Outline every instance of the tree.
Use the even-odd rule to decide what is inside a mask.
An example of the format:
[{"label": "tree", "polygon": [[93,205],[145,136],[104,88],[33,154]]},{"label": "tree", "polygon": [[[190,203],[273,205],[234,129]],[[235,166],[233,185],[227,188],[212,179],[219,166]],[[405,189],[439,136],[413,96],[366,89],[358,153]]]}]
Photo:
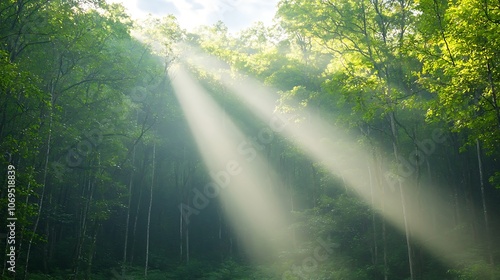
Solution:
[{"label": "tree", "polygon": [[450,124],[454,132],[460,132],[464,131],[468,132],[467,146],[474,146],[477,138],[484,143],[484,147],[488,154],[498,157],[498,147],[500,131],[500,112],[497,88],[498,78],[498,34],[499,24],[494,20],[499,10],[491,9],[489,2],[479,1],[460,1],[447,4],[436,0],[421,2],[419,6],[421,13],[419,17],[419,33],[415,40],[424,48],[418,48],[415,54],[422,61],[423,67],[419,81],[427,90],[436,95],[427,112],[428,119],[437,120],[442,120]]}]

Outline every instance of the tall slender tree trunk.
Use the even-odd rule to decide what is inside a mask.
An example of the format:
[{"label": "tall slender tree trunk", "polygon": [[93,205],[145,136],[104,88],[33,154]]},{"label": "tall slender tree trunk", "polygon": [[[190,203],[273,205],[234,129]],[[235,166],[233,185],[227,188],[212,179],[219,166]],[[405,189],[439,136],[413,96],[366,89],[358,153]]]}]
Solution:
[{"label": "tall slender tree trunk", "polygon": [[[402,184],[401,180],[398,180],[398,184],[399,188],[402,207],[403,216],[404,224],[406,239],[407,250],[410,275],[410,280],[415,280],[413,265],[414,267],[413,260],[413,255],[411,243],[410,231],[408,221],[408,214],[407,216],[405,193]],[[400,164],[400,158],[398,148],[398,138],[394,112],[390,112],[390,121],[393,140],[392,142],[393,144],[394,155],[397,163]]]},{"label": "tall slender tree trunk", "polygon": [[53,117],[53,108],[55,100],[54,99],[54,87],[52,87],[51,94],[51,106],[49,109],[49,121],[47,141],[46,149],[45,154],[44,166],[42,186],[37,213],[36,219],[34,223],[33,230],[32,234],[28,243],[28,246],[26,256],[24,272],[24,279],[26,280],[28,277],[28,272],[29,262],[32,244],[37,231],[41,216],[42,212],[47,180],[48,171],[49,159],[51,148],[52,135]]},{"label": "tall slender tree trunk", "polygon": [[[287,182],[288,186],[288,190],[290,195],[290,208],[291,212],[295,211],[294,194],[293,185],[292,183],[295,176],[296,168],[296,167],[295,163],[292,163],[293,167],[291,170],[292,170],[292,172],[288,171],[287,174],[288,174],[287,178],[288,178]],[[297,243],[297,235],[295,227],[292,227],[292,237],[294,248],[297,248],[298,244]]]},{"label": "tall slender tree trunk", "polygon": [[[414,166],[415,164],[415,187],[417,191],[416,203],[418,208],[412,208],[415,209],[419,209],[409,218],[415,219],[415,220],[420,218],[414,214],[423,213],[424,209],[422,198],[421,167],[422,162],[424,158],[419,152],[417,130],[415,126],[413,134],[415,153],[416,156]],[[422,270],[422,249],[419,245],[412,242],[413,247],[414,259],[414,268],[413,266],[414,274],[416,279],[420,279],[421,275],[420,274]]]},{"label": "tall slender tree trunk", "polygon": [[132,191],[134,175],[135,166],[134,165],[135,161],[136,149],[136,145],[134,144],[132,153],[131,170],[129,181],[128,196],[127,214],[126,218],[125,235],[124,246],[122,264],[122,269],[121,273],[123,278],[125,277],[126,271],[127,254],[128,246],[129,229],[130,221],[131,204],[132,200]]},{"label": "tall slender tree trunk", "polygon": [[317,205],[318,192],[317,188],[316,179],[316,174],[317,174],[315,166],[314,168],[314,163],[311,163],[312,184],[312,206],[314,209]]},{"label": "tall slender tree trunk", "polygon": [[[490,264],[493,269],[494,265],[494,261],[493,254],[491,249],[491,245],[490,228],[488,215],[486,201],[485,196],[485,189],[484,184],[483,171],[481,155],[481,149],[479,139],[476,139],[476,143],[478,162],[479,174],[481,193],[482,204],[483,212],[483,216],[485,224],[486,244],[486,252],[488,256]],[[492,277],[493,280],[493,274]]]},{"label": "tall slender tree trunk", "polygon": [[190,260],[190,252],[189,235],[189,225],[186,229],[186,263],[188,264]]},{"label": "tall slender tree trunk", "polygon": [[139,193],[138,201],[135,213],[133,229],[132,230],[132,239],[133,237],[132,243],[130,260],[130,264],[133,264],[134,257],[135,255],[135,251],[136,237],[138,220],[141,204],[142,198],[143,188],[140,188]]},{"label": "tall slender tree trunk", "polygon": [[218,237],[219,249],[221,263],[224,259],[224,254],[222,238],[222,227],[223,229],[222,222],[222,211],[223,211],[220,207],[217,212],[218,216],[218,221],[219,225],[218,232]]},{"label": "tall slender tree trunk", "polygon": [[[378,186],[382,193],[381,194],[380,205],[381,203],[381,215],[382,217],[386,216],[385,211],[386,211],[385,204],[386,188],[386,184],[382,182],[382,177],[381,177],[383,173],[382,168],[380,162],[380,156],[378,152],[375,157],[376,163],[377,172],[379,175],[377,178],[377,182]],[[387,243],[387,238],[386,223],[384,218],[381,219],[382,250],[383,258],[383,270],[384,280],[388,280],[388,266]]]},{"label": "tall slender tree trunk", "polygon": [[[181,226],[180,232],[180,236],[181,240],[180,247],[181,252],[180,253],[180,260],[182,261],[184,258],[184,253],[185,255],[185,259],[186,263],[189,263],[190,256],[189,255],[190,251],[189,236],[189,223],[188,223],[184,220],[182,216],[182,212],[180,212],[181,214],[181,222],[180,226]],[[186,205],[190,205],[189,199],[189,195],[188,195],[185,201]],[[184,246],[185,248],[185,253],[184,250]]]},{"label": "tall slender tree trunk", "polygon": [[[82,247],[83,240],[86,233],[85,225],[87,224],[84,222],[86,219],[86,213],[85,206],[82,206],[79,211],[79,215],[78,232],[76,238],[76,242],[74,254],[73,259],[73,266],[72,271],[73,275],[73,279],[77,278],[79,264]],[[83,185],[80,197],[83,198],[86,194],[85,189],[88,183],[90,186],[90,179],[86,177],[87,172],[84,172],[82,182],[83,180]]]},{"label": "tall slender tree trunk", "polygon": [[[133,223],[132,234],[132,241],[130,253],[130,259],[129,264],[133,264],[135,256],[135,251],[137,227],[139,216],[140,210],[142,203],[142,199],[144,187],[140,187],[139,190],[139,195],[137,201],[137,205],[135,209],[134,224]],[[148,158],[145,154],[144,156],[141,167],[140,172],[137,173],[140,174],[140,175],[137,182],[137,185],[142,186],[142,182],[144,181],[145,174],[147,167],[148,162]]]},{"label": "tall slender tree trunk", "polygon": [[[50,249],[48,249],[52,246],[53,242],[53,237],[51,233],[51,226],[49,222],[49,219],[46,219],[44,225],[46,243],[43,246],[43,269],[44,273],[48,273],[49,269],[49,264],[50,257],[49,253]],[[47,204],[49,208],[52,203],[52,197],[49,193],[49,195],[46,194]]]},{"label": "tall slender tree trunk", "polygon": [[91,242],[87,257],[86,279],[92,279],[92,269],[93,259],[95,254],[95,250],[96,246],[97,236],[100,226],[99,222],[96,221],[94,224],[94,228]]},{"label": "tall slender tree trunk", "polygon": [[372,260],[372,264],[375,265],[378,263],[378,248],[377,239],[376,218],[375,207],[374,192],[374,188],[373,184],[371,168],[369,164],[368,167],[369,181],[371,196],[371,205],[372,209],[371,212],[372,219],[373,239]]},{"label": "tall slender tree trunk", "polygon": [[153,144],[152,166],[151,184],[150,191],[149,205],[148,212],[147,226],[146,243],[146,258],[145,262],[144,275],[146,279],[147,277],[148,268],[149,254],[150,230],[151,213],[153,198],[153,191],[155,172],[155,157],[156,143]]},{"label": "tall slender tree trunk", "polygon": [[[186,151],[184,146],[183,149],[183,159],[181,164],[179,164],[178,170],[176,173],[176,183],[179,188],[179,194],[181,203],[190,206],[190,194],[191,166],[189,162],[186,158]],[[180,242],[179,247],[180,251],[179,255],[179,259],[181,262],[185,259],[186,263],[190,262],[189,261],[189,222],[183,218],[183,211],[179,211],[179,234]]]},{"label": "tall slender tree trunk", "polygon": [[[389,272],[388,268],[388,264],[387,245],[387,237],[386,224],[385,219],[381,219],[382,221],[382,231],[383,251],[383,265],[384,269],[383,270],[384,280],[388,280],[388,272]],[[385,205],[384,208],[385,210]]]},{"label": "tall slender tree trunk", "polygon": [[[88,218],[90,210],[97,178],[96,175],[89,172],[87,186],[87,190],[86,194],[88,197],[85,203],[84,209],[82,211],[79,235],[77,242],[77,247],[75,257],[75,262],[73,270],[73,278],[78,280],[80,271],[80,267],[82,263],[82,257],[84,253],[84,247],[87,236],[88,224]],[[85,187],[83,191],[82,197],[85,197]]]},{"label": "tall slender tree trunk", "polygon": [[[453,190],[454,210],[454,223],[457,228],[462,221],[460,209],[460,204],[459,200],[460,196],[459,191],[460,186],[460,182],[455,182]],[[450,181],[453,182],[454,178],[454,171],[452,165],[451,159],[448,158],[447,163],[448,163],[448,167],[450,171]]]},{"label": "tall slender tree trunk", "polygon": [[182,261],[183,255],[183,231],[184,223],[183,218],[182,211],[179,211],[179,240],[180,238],[179,247],[179,260]]},{"label": "tall slender tree trunk", "polygon": [[232,258],[234,253],[233,248],[233,238],[229,229],[229,254]]}]

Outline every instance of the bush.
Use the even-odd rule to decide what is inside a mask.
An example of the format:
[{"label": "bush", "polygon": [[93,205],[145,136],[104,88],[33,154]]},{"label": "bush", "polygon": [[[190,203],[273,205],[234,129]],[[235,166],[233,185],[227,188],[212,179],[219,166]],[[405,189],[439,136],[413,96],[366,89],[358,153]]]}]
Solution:
[{"label": "bush", "polygon": [[476,262],[459,269],[449,270],[448,272],[454,279],[461,280],[475,280],[496,279],[500,279],[500,266],[491,267],[491,265],[485,262]]}]

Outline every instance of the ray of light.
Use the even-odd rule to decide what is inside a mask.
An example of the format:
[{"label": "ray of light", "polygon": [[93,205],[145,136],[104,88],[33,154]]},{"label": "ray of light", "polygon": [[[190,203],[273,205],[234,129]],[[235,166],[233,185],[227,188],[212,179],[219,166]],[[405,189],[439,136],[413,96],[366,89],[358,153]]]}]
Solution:
[{"label": "ray of light", "polygon": [[[453,264],[461,264],[469,243],[464,235],[454,232],[447,201],[448,193],[435,189],[420,187],[412,180],[415,174],[416,167],[425,163],[424,157],[433,153],[439,145],[445,141],[443,134],[440,130],[434,132],[432,138],[421,140],[419,154],[400,155],[401,164],[397,172],[391,172],[390,163],[383,163],[374,168],[369,164],[372,160],[371,152],[356,144],[355,140],[344,132],[331,125],[313,112],[301,114],[308,122],[295,122],[299,116],[277,115],[274,111],[277,98],[276,90],[265,86],[257,80],[238,73],[227,71],[230,67],[218,59],[185,46],[184,50],[190,54],[181,56],[187,58],[187,62],[209,73],[214,73],[222,83],[254,112],[256,116],[266,120],[278,117],[287,124],[281,132],[297,145],[313,160],[321,163],[333,175],[340,177],[367,203],[387,220],[404,232],[406,227],[411,232],[411,236],[441,260]],[[374,181],[379,182],[381,189],[374,190]],[[404,205],[407,216],[403,218],[402,211]]]},{"label": "ray of light", "polygon": [[193,189],[192,203],[185,207],[194,210],[190,213],[197,213],[201,211],[213,200],[220,198],[223,202],[225,214],[228,216],[250,255],[257,260],[267,257],[275,257],[282,250],[292,245],[292,241],[287,234],[288,221],[284,211],[285,208],[274,194],[270,185],[280,184],[276,175],[269,166],[231,120],[220,121],[225,118],[223,111],[182,65],[178,64],[169,71],[176,96],[182,108],[203,160],[209,170],[213,181]]}]

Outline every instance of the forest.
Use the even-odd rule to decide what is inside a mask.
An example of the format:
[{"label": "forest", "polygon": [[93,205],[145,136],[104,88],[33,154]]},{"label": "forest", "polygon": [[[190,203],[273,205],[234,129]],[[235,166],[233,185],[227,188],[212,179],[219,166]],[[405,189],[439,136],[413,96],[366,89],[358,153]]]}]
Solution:
[{"label": "forest", "polygon": [[98,0],[4,0],[0,1],[0,199],[2,279],[222,279],[465,280],[500,280],[500,2],[483,0],[280,0],[272,26],[259,21],[242,31],[231,33],[223,21],[189,30],[183,28],[174,15],[133,19],[122,5]]}]

